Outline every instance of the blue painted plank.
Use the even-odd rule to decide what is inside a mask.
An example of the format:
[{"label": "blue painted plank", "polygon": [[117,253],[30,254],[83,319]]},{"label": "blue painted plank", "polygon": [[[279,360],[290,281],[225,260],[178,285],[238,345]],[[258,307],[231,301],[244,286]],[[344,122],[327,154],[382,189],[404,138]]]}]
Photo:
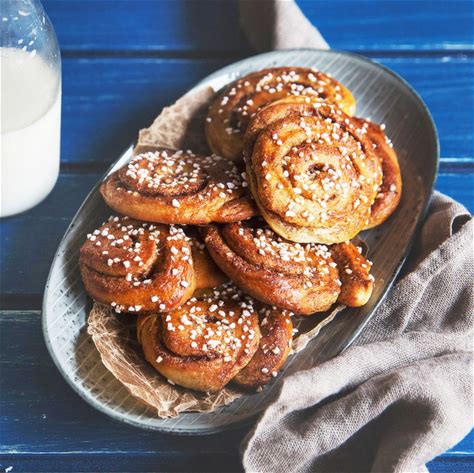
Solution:
[{"label": "blue painted plank", "polygon": [[462,456],[464,457],[450,458],[439,457],[432,461],[427,464],[428,469],[430,473],[471,473],[474,469],[474,458],[471,456]]},{"label": "blue painted plank", "polygon": [[[85,454],[81,455],[67,454],[0,455],[0,466],[1,472],[9,466],[13,468],[12,473],[31,472],[59,473],[92,471],[97,472],[160,472],[164,471],[171,472],[223,472],[228,473],[242,471],[237,454],[229,455],[213,454],[213,461],[209,462],[204,455],[176,452],[173,456],[160,453],[150,454],[117,453],[103,454]],[[468,456],[456,458],[440,456],[428,463],[428,470],[432,473],[471,473],[474,468],[474,459]]]},{"label": "blue painted plank", "polygon": [[63,162],[79,162],[90,161],[110,163],[116,159],[123,150],[137,138],[139,129],[150,124],[163,107],[172,103],[202,78],[225,64],[223,60],[196,60],[126,59],[64,59],[63,65],[62,148],[61,154]]},{"label": "blue painted plank", "polygon": [[379,61],[400,75],[418,92],[429,108],[437,125],[441,148],[441,157],[474,157],[474,149],[473,133],[474,125],[474,60],[470,57],[460,57],[454,58],[447,56],[438,59],[416,58],[383,58]]},{"label": "blue painted plank", "polygon": [[[77,396],[62,378],[49,357],[42,338],[39,311],[9,312],[2,311],[0,315],[0,354],[2,362],[0,377],[2,392],[0,399],[0,433],[2,440],[0,448],[0,468],[14,467],[13,473],[25,471],[195,471],[240,471],[238,447],[247,430],[240,429],[209,436],[173,436],[143,430],[117,422],[96,411]],[[464,440],[434,462],[430,463],[431,471],[464,471],[459,469],[449,470],[447,464],[458,469],[471,463],[467,455],[474,453],[472,445],[474,431]]]},{"label": "blue painted plank", "polygon": [[[45,285],[50,266],[58,245],[72,218],[87,195],[100,178],[100,174],[85,174],[76,175],[61,174],[57,184],[52,192],[43,202],[33,209],[17,216],[5,218],[0,221],[0,265],[3,274],[9,276],[0,278],[0,292],[3,297],[14,294],[20,295],[17,307],[26,308],[41,308],[41,298]],[[36,296],[32,302],[28,300],[32,295]],[[5,308],[5,302],[0,305]]]},{"label": "blue painted plank", "polygon": [[470,173],[465,173],[461,174],[457,173],[445,173],[441,172],[438,177],[435,188],[440,191],[452,197],[456,200],[460,202],[472,213],[474,212],[474,174]]},{"label": "blue painted plank", "polygon": [[[249,49],[239,27],[237,0],[153,0],[133,0],[133,9],[130,2],[117,0],[98,0],[92,1],[70,0],[43,0],[45,7],[55,26],[63,50],[181,51],[206,53],[212,51],[224,52]],[[472,49],[473,21],[473,6],[470,0],[452,0],[448,2],[425,0],[371,0],[367,1],[341,0],[298,0],[299,5],[307,16],[321,31],[333,48],[362,51],[393,50]]]},{"label": "blue painted plank", "polygon": [[90,50],[112,51],[116,50],[129,51],[192,51],[207,50],[228,52],[249,47],[239,28],[237,1],[205,0],[133,0],[133,2],[120,0],[95,0],[91,1],[75,0],[44,0],[43,4],[55,28],[62,49],[79,51]]},{"label": "blue painted plank", "polygon": [[296,0],[303,12],[321,32],[332,48],[359,51],[396,50],[400,51],[423,50],[440,50],[473,49],[474,16],[474,8],[471,0],[451,0],[446,2],[438,0],[330,0],[326,1],[310,0]]},{"label": "blue painted plank", "polygon": [[[224,66],[229,61],[217,60],[166,60],[154,58],[107,58],[71,59],[63,60],[63,112],[62,135],[62,160],[69,163],[88,162],[112,162],[126,146],[135,139],[140,128],[148,125],[164,106],[170,104],[206,75]],[[474,58],[397,58],[379,57],[379,61],[403,76],[423,97],[430,109],[438,126],[443,157],[470,158],[474,155],[472,130],[474,126],[474,83],[473,78]]]},{"label": "blue painted plank", "polygon": [[[61,238],[71,219],[88,192],[100,178],[102,174],[62,173],[58,183],[50,196],[37,207],[21,215],[2,220],[0,224],[0,265],[3,274],[9,275],[0,279],[1,293],[5,296],[14,297],[15,301],[9,301],[9,307],[26,308],[40,308],[42,294],[51,262]],[[461,202],[474,211],[473,193],[474,173],[461,174],[445,173],[440,174],[436,188]]]},{"label": "blue painted plank", "polygon": [[0,455],[0,471],[4,472],[6,467],[12,467],[11,473],[31,472],[40,473],[95,472],[120,473],[124,472],[145,473],[158,472],[229,473],[242,471],[236,447],[233,454],[223,454],[219,452],[195,452],[191,453],[179,451],[170,453],[160,452],[139,454],[129,453],[123,454],[119,452],[106,454],[56,454]]}]

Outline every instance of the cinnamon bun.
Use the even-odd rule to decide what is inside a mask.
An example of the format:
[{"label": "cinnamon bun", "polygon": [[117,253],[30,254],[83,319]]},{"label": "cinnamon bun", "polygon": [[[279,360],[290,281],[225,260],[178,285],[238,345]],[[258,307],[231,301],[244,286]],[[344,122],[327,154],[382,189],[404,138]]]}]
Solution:
[{"label": "cinnamon bun", "polygon": [[327,310],[337,301],[350,306],[359,306],[365,304],[370,296],[373,285],[373,277],[369,274],[370,264],[351,242],[328,246],[312,243],[303,244],[290,241],[279,236],[259,218],[220,226],[212,225],[203,228],[204,240],[210,254],[217,264],[242,290],[263,302],[303,315],[309,315]]},{"label": "cinnamon bun", "polygon": [[291,344],[293,336],[293,327],[291,315],[288,311],[266,306],[259,309],[261,336],[259,346],[253,357],[247,365],[234,377],[233,381],[242,386],[250,388],[259,387],[268,383],[272,378],[277,376],[278,372],[284,364],[291,351]]},{"label": "cinnamon bun", "polygon": [[233,161],[240,161],[242,157],[242,139],[247,126],[250,120],[257,111],[268,104],[287,96],[304,96],[329,102],[337,105],[348,114],[352,115],[355,111],[355,100],[351,92],[329,75],[311,68],[295,67],[276,67],[251,73],[230,84],[216,98],[210,107],[206,121],[206,137],[211,150],[215,153]]},{"label": "cinnamon bun", "polygon": [[102,184],[100,190],[108,206],[120,213],[143,221],[171,224],[204,224],[212,222],[229,222],[247,219],[256,214],[256,208],[246,188],[247,184],[242,174],[233,163],[215,155],[207,156],[197,155],[190,151],[178,151],[162,148],[142,147],[142,152],[134,157],[129,163],[109,176]]},{"label": "cinnamon bun", "polygon": [[382,182],[375,198],[375,200],[371,207],[371,212],[369,221],[365,228],[366,229],[372,228],[381,224],[394,212],[400,202],[402,190],[402,182],[400,169],[397,156],[392,144],[384,132],[385,127],[366,119],[356,118],[362,128],[366,130],[367,137],[372,142],[375,154],[379,157],[382,168]]},{"label": "cinnamon bun", "polygon": [[220,390],[236,376],[250,361],[259,347],[260,338],[259,319],[252,300],[244,295],[230,283],[212,291],[210,295],[189,300],[177,309],[166,314],[153,315],[140,317],[137,323],[137,335],[143,349],[146,360],[159,372],[171,382],[197,391],[212,392]]},{"label": "cinnamon bun", "polygon": [[349,240],[359,233],[370,221],[371,209],[382,180],[382,167],[371,142],[358,122],[338,108],[325,103],[308,101],[304,97],[286,99],[269,105],[256,114],[248,127],[245,139],[244,152],[250,189],[263,217],[278,234],[292,241],[331,244]]},{"label": "cinnamon bun", "polygon": [[180,227],[139,222],[128,218],[111,217],[107,222],[88,236],[80,251],[80,269],[85,289],[95,300],[112,306],[117,312],[150,313],[174,309],[190,298],[196,288],[214,287],[226,278],[215,265],[199,240],[187,237]]}]

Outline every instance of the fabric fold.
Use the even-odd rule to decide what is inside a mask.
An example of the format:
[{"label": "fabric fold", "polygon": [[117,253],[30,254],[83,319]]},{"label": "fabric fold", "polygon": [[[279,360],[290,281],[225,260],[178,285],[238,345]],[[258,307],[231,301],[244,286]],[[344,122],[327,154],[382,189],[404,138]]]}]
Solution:
[{"label": "fabric fold", "polygon": [[[338,356],[318,366],[294,374],[285,379],[275,400],[264,412],[241,446],[243,466],[248,472],[416,472],[427,471],[425,464],[457,443],[468,434],[473,425],[473,407],[474,255],[473,247],[474,225],[470,214],[462,205],[437,192],[433,195],[427,215],[418,235],[401,278],[378,309],[354,345]],[[312,47],[325,49],[329,46],[292,0],[240,0],[241,25],[252,45],[260,51],[275,49]]]},{"label": "fabric fold", "polygon": [[[243,463],[247,471],[421,471],[424,464],[461,440],[472,429],[472,383],[473,361],[472,353],[474,298],[473,286],[474,262],[472,249],[473,223],[465,209],[447,197],[435,193],[427,218],[421,230],[413,257],[420,261],[416,268],[400,280],[374,315],[356,344],[334,359],[286,379],[276,400],[265,412],[243,444]],[[456,219],[469,220],[453,234],[453,224]],[[435,249],[430,251],[431,243],[447,235],[446,239]]]},{"label": "fabric fold", "polygon": [[241,25],[244,32],[250,43],[256,50],[261,51],[296,48],[306,48],[329,49],[329,45],[318,31],[304,15],[296,3],[291,0],[240,0],[239,6]]}]

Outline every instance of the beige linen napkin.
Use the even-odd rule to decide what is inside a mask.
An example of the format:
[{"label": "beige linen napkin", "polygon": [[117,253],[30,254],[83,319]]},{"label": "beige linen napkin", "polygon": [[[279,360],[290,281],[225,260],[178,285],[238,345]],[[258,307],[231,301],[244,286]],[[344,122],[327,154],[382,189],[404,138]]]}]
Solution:
[{"label": "beige linen napkin", "polygon": [[[405,275],[392,290],[354,345],[332,360],[286,378],[276,399],[266,410],[242,444],[242,459],[245,470],[251,472],[410,472],[427,471],[424,464],[457,443],[469,432],[473,424],[473,377],[474,292],[473,221],[465,208],[448,197],[435,192],[428,214],[409,259],[410,263]],[[240,5],[242,26],[254,46],[261,50],[294,47],[328,47],[326,43],[292,0],[243,0]]]}]

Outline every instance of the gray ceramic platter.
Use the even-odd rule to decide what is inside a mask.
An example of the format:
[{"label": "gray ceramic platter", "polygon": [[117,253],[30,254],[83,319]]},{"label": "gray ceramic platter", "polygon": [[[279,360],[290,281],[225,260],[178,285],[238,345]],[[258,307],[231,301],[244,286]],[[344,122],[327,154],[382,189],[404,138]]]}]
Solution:
[{"label": "gray ceramic platter", "polygon": [[[43,302],[43,330],[46,343],[53,360],[66,380],[81,397],[100,411],[118,420],[143,428],[178,433],[211,433],[250,421],[270,403],[285,376],[334,357],[349,346],[363,329],[386,294],[405,259],[418,225],[426,209],[437,173],[439,150],[436,130],[428,110],[419,97],[403,79],[381,65],[360,56],[343,52],[312,50],[289,50],[263,54],[240,61],[224,68],[201,81],[195,88],[210,86],[217,90],[235,79],[252,71],[274,66],[306,66],[330,73],[352,91],[357,100],[357,115],[385,124],[387,133],[392,140],[399,157],[404,185],[403,196],[398,209],[385,224],[362,235],[369,248],[369,258],[374,262],[372,272],[376,280],[374,292],[368,304],[359,309],[345,309],[301,352],[289,359],[284,370],[273,383],[260,393],[246,395],[229,405],[211,413],[185,413],[175,418],[159,419],[155,412],[130,395],[125,387],[114,378],[101,363],[99,355],[86,331],[86,322],[90,301],[82,286],[78,266],[78,252],[86,234],[102,222],[110,213],[103,202],[96,186],[88,196],[71,223],[59,246],[51,268]],[[131,156],[131,147],[114,164],[109,172],[124,164]]]}]

